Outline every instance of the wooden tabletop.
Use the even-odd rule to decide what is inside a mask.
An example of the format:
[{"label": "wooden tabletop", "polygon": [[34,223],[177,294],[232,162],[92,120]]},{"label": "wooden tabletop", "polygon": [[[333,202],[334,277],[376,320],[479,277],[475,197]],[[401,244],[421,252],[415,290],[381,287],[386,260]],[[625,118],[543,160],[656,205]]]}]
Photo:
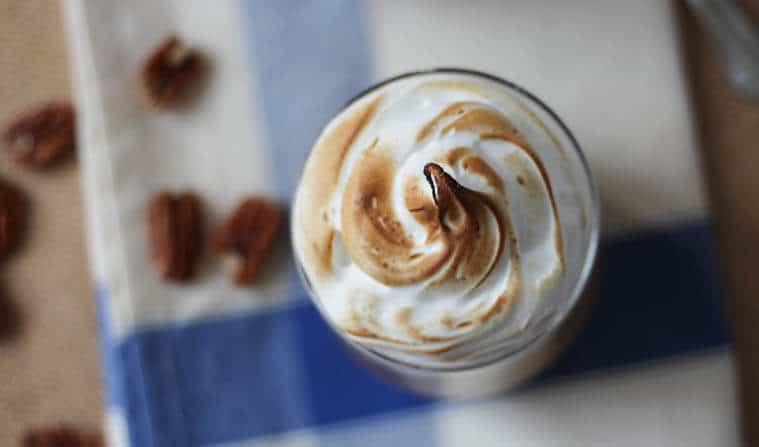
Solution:
[{"label": "wooden tabletop", "polygon": [[[1,266],[0,274],[0,298],[17,310],[19,317],[18,334],[0,339],[0,445],[14,445],[25,427],[62,421],[96,427],[101,423],[103,411],[94,306],[87,270],[82,205],[77,168],[75,162],[45,174],[23,172],[0,156],[0,176],[14,180],[27,191],[33,202],[32,224],[22,252]],[[759,106],[742,102],[728,89],[716,50],[682,4],[678,3],[687,68],[692,78],[692,96],[697,112],[703,152],[702,165],[707,179],[727,308],[732,324],[738,370],[739,398],[742,406],[744,440],[759,443],[759,424],[748,423],[759,419],[759,293],[759,225],[759,208],[752,193],[759,193],[759,176],[753,170],[759,163]],[[21,108],[40,101],[71,96],[59,3],[46,0],[0,0],[0,122],[4,123]],[[759,19],[759,0],[745,1],[746,5]]]},{"label": "wooden tabletop", "polygon": [[[751,104],[736,96],[728,86],[719,53],[710,38],[680,2],[678,9],[681,24],[686,63],[691,79],[691,96],[695,107],[702,149],[702,164],[709,189],[709,200],[714,222],[714,230],[727,310],[732,329],[738,378],[738,394],[742,412],[744,441],[746,445],[759,444],[759,375],[759,275],[759,202],[755,198],[759,192],[759,175],[755,172],[759,164],[759,103]],[[741,2],[759,26],[759,0],[746,0]]]}]

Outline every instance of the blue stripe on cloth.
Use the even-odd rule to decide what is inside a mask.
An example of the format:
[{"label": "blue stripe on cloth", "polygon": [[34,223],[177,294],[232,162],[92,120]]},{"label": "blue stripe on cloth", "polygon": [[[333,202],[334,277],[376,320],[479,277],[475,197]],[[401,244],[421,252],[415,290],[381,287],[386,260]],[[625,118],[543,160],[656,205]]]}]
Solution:
[{"label": "blue stripe on cloth", "polygon": [[601,266],[600,289],[597,300],[593,305],[588,323],[572,346],[552,368],[544,373],[543,379],[586,371],[650,360],[672,355],[692,352],[723,345],[729,341],[710,229],[707,225],[697,224],[630,237],[604,244],[602,248],[605,260]]},{"label": "blue stripe on cloth", "polygon": [[127,406],[124,388],[125,381],[123,376],[124,370],[120,357],[117,355],[117,351],[113,348],[115,344],[111,322],[109,318],[110,313],[108,295],[108,291],[103,281],[96,281],[94,290],[95,296],[96,313],[99,325],[100,335],[98,341],[101,364],[107,373],[104,376],[104,386],[107,400],[109,404],[123,408]]},{"label": "blue stripe on cloth", "polygon": [[114,349],[123,371],[107,371],[120,375],[127,396],[123,401],[129,428],[130,446],[193,446],[249,438],[309,425],[308,403],[304,400],[301,374],[304,367],[299,363],[297,343],[294,338],[293,324],[298,320],[292,312],[276,312],[200,322],[192,325],[143,330],[128,338]]},{"label": "blue stripe on cloth", "polygon": [[280,193],[285,200],[292,195],[305,159],[322,126],[356,93],[369,85],[369,63],[370,57],[362,14],[362,2],[353,0],[246,0],[246,26],[251,54],[252,69],[258,81],[258,102],[264,113],[269,145]]},{"label": "blue stripe on cloth", "polygon": [[[104,384],[106,397],[110,406],[119,408],[128,422],[130,428],[138,438],[132,440],[131,445],[154,445],[151,429],[152,412],[150,411],[143,379],[143,373],[147,370],[143,366],[139,357],[125,355],[124,350],[117,347],[111,322],[109,318],[110,312],[110,306],[107,288],[103,282],[97,282],[95,289],[95,293],[97,305],[97,315],[101,330],[100,343],[101,358],[105,372]],[[127,344],[122,345],[126,348]]]},{"label": "blue stripe on cloth", "polygon": [[[183,327],[164,327],[142,330],[106,350],[107,383],[112,405],[124,406],[133,446],[200,445],[215,442],[232,442],[299,428],[353,421],[357,418],[385,414],[396,409],[425,408],[431,403],[382,383],[353,363],[310,303],[260,314],[197,322]],[[723,346],[727,340],[709,228],[704,223],[604,243],[606,256],[600,294],[588,324],[570,350],[541,380]],[[434,440],[436,429],[432,423],[419,426],[418,439]],[[105,293],[98,293],[100,301],[108,300]]]},{"label": "blue stripe on cloth", "polygon": [[[373,415],[389,411],[421,406],[432,401],[402,392],[380,380],[370,373],[362,366],[353,361],[348,353],[324,321],[314,306],[301,306],[296,312],[296,316],[301,334],[300,346],[304,357],[304,364],[308,365],[306,372],[308,378],[314,421],[318,425],[334,423],[353,418]],[[419,427],[420,432],[424,431],[424,427]]]}]

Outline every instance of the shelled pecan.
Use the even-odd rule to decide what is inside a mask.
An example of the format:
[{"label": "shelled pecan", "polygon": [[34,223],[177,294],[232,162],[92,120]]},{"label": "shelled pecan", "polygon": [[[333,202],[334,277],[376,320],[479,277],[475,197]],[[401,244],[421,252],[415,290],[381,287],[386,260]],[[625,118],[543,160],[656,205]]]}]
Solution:
[{"label": "shelled pecan", "polygon": [[102,447],[104,444],[103,438],[100,433],[79,428],[67,425],[60,425],[56,426],[35,428],[28,431],[24,436],[22,442],[22,447]]},{"label": "shelled pecan", "polygon": [[17,187],[6,180],[0,179],[0,260],[6,258],[19,244],[23,237],[27,219],[28,203],[24,193]]},{"label": "shelled pecan", "polygon": [[207,70],[206,63],[200,52],[188,46],[176,36],[171,36],[158,45],[146,58],[143,64],[141,75],[145,93],[151,104],[158,108],[164,108],[178,105],[188,99],[191,95],[201,84]]},{"label": "shelled pecan", "polygon": [[67,102],[49,102],[37,108],[18,115],[6,128],[3,134],[3,138],[17,162],[24,166],[36,169],[47,168],[69,157],[74,153],[76,144],[75,113],[73,106]]},{"label": "shelled pecan", "polygon": [[230,271],[236,284],[243,285],[252,282],[268,258],[281,221],[281,213],[278,206],[267,199],[259,197],[248,197],[241,201],[239,205],[218,230],[215,237],[215,250],[224,260],[225,264]]},{"label": "shelled pecan", "polygon": [[177,194],[166,192],[160,192],[155,195],[149,203],[148,218],[152,257],[162,277],[167,280],[178,282],[184,282],[192,279],[196,271],[196,267],[201,253],[202,237],[202,213],[200,201],[193,193],[188,192]]}]

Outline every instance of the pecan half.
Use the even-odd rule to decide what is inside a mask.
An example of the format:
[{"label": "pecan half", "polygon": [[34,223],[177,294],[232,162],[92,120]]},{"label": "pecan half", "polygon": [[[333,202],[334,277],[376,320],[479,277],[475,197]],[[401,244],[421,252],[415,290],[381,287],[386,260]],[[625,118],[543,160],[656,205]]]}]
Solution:
[{"label": "pecan half", "polygon": [[142,81],[147,98],[155,107],[160,108],[179,105],[183,101],[189,97],[191,92],[199,86],[206,71],[203,57],[199,52],[187,46],[177,36],[170,36],[159,45],[146,57],[142,70]]},{"label": "pecan half", "polygon": [[3,137],[16,161],[25,166],[33,168],[45,168],[55,164],[73,154],[76,145],[75,114],[73,106],[67,102],[52,102],[43,105],[36,109],[21,114],[7,126],[4,132]]},{"label": "pecan half", "polygon": [[200,200],[192,193],[173,194],[166,192],[160,192],[153,197],[149,204],[148,215],[152,258],[157,266],[162,277],[167,280],[179,282],[189,281],[194,275],[201,252],[202,230],[202,220]]},{"label": "pecan half", "polygon": [[269,200],[258,197],[248,197],[241,201],[239,205],[218,230],[214,241],[216,253],[222,256],[236,284],[243,285],[252,282],[270,253],[281,219],[281,213],[279,207]]},{"label": "pecan half", "polygon": [[5,292],[4,288],[0,288],[0,343],[13,338],[19,334],[21,326],[21,314],[19,309],[15,302],[9,298]]},{"label": "pecan half", "polygon": [[24,193],[10,182],[0,179],[0,260],[6,258],[21,241],[27,220],[28,204]]},{"label": "pecan half", "polygon": [[85,430],[71,426],[65,425],[57,425],[59,426],[43,427],[37,428],[30,430],[24,435],[22,443],[23,447],[102,447],[104,443],[102,435],[97,432]]}]

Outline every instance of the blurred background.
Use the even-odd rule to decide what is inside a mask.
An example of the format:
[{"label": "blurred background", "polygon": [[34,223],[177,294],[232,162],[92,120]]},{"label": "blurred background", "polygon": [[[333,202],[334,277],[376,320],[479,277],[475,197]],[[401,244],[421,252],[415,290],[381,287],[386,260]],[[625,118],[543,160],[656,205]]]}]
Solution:
[{"label": "blurred background", "polygon": [[[352,445],[364,438],[368,445],[512,445],[755,445],[759,439],[759,295],[759,209],[754,198],[758,193],[759,96],[751,96],[751,78],[730,79],[728,66],[759,61],[759,0],[734,1],[749,19],[738,23],[712,2],[604,2],[585,0],[559,6],[549,2],[479,1],[462,6],[451,1],[388,2],[228,1],[213,7],[199,3],[0,0],[0,123],[9,123],[19,112],[51,100],[72,100],[87,136],[79,139],[79,159],[42,172],[22,168],[1,154],[0,176],[23,188],[30,201],[29,227],[19,251],[0,266],[0,445],[17,445],[29,428],[65,425],[105,433],[114,445],[276,445]],[[588,154],[603,196],[607,270],[588,327],[558,363],[526,388],[494,400],[451,404],[410,396],[371,377],[348,360],[305,299],[262,305],[235,291],[225,300],[204,289],[179,313],[174,305],[187,295],[164,291],[142,276],[131,251],[101,243],[99,228],[140,226],[130,208],[142,206],[130,182],[152,182],[172,160],[118,154],[170,142],[189,145],[195,133],[243,164],[255,162],[234,145],[273,146],[292,157],[288,166],[272,155],[283,182],[268,190],[286,203],[310,140],[341,103],[372,82],[411,69],[451,65],[482,70],[511,79],[537,93],[565,119]],[[128,65],[170,32],[178,32],[210,54],[211,81],[193,114],[164,118],[157,124],[143,124],[147,111],[127,101],[139,70]],[[303,346],[291,369],[303,368],[305,379],[270,371],[254,345],[249,360],[235,362],[246,350],[222,349],[264,335],[257,328],[268,324],[266,334],[284,334]],[[291,321],[261,321],[261,309],[295,309]],[[109,275],[108,259],[124,256],[126,276]],[[102,186],[101,167],[112,169],[113,192]],[[271,287],[270,294],[300,294],[289,285]],[[170,356],[181,371],[168,373],[162,361]],[[166,176],[191,185],[191,176],[170,173]],[[124,212],[108,221],[110,203]],[[218,201],[224,209],[232,200],[221,192]],[[299,391],[277,393],[291,381]],[[734,41],[754,51],[744,57]],[[239,96],[255,106],[236,107]],[[229,183],[233,193],[246,187]]]}]

